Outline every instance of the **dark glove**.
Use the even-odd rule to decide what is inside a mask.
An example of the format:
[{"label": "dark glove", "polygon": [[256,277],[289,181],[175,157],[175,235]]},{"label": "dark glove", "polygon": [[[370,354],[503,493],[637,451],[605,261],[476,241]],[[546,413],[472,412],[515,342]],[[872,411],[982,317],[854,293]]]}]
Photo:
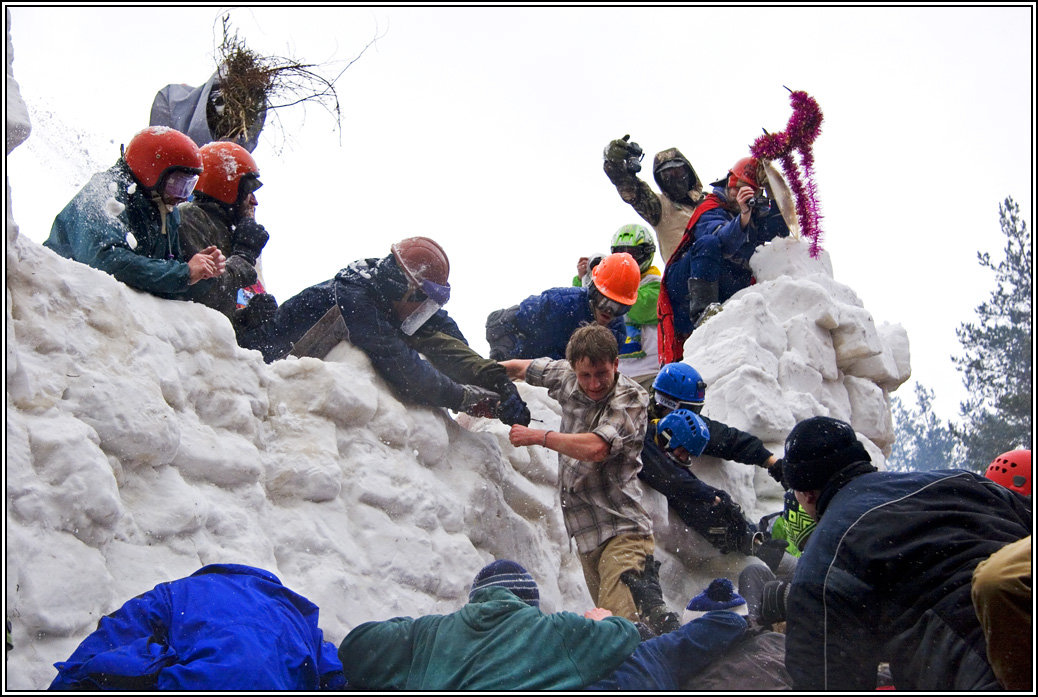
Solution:
[{"label": "dark glove", "polygon": [[473,416],[485,418],[496,418],[501,405],[500,395],[484,388],[473,385],[463,385],[463,395],[458,410]]},{"label": "dark glove", "polygon": [[603,154],[605,160],[617,162],[624,162],[631,153],[630,144],[630,135],[626,135],[621,139],[616,139],[611,141],[606,147]]},{"label": "dark glove", "polygon": [[243,330],[253,329],[274,319],[278,304],[273,295],[266,293],[262,293],[253,296],[245,307],[235,313],[235,326]]},{"label": "dark glove", "polygon": [[518,391],[513,391],[500,405],[497,418],[504,423],[508,425],[518,424],[524,426],[528,426],[531,420],[531,415],[528,407],[518,394]]},{"label": "dark glove", "polygon": [[251,218],[245,218],[236,225],[233,233],[231,251],[232,255],[237,255],[241,256],[254,266],[259,255],[269,239],[269,235],[264,227]]},{"label": "dark glove", "polygon": [[785,463],[784,458],[780,458],[774,463],[767,467],[768,474],[785,489],[787,488],[784,479],[784,465]]}]

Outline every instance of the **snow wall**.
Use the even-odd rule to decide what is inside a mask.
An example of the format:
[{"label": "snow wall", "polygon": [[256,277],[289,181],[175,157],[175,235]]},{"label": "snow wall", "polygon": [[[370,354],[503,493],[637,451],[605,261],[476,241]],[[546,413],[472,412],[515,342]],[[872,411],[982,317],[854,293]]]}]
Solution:
[{"label": "snow wall", "polygon": [[[131,289],[99,271],[62,258],[18,233],[7,186],[6,232],[6,386],[5,617],[12,621],[14,648],[7,653],[6,689],[43,689],[53,679],[52,663],[66,659],[103,616],[141,592],[215,562],[243,563],[267,569],[319,606],[325,638],[337,644],[353,626],[368,620],[454,611],[464,602],[474,572],[496,557],[522,562],[539,581],[545,611],[591,607],[577,559],[566,538],[558,504],[555,453],[536,447],[512,449],[502,423],[402,404],[391,394],[361,351],[342,343],[324,361],[306,358],[264,364],[257,352],[241,350],[225,317],[198,304],[162,300]],[[811,260],[804,243],[786,239],[761,248],[753,259],[758,283],[738,294],[689,340],[684,353],[710,384],[704,414],[760,436],[776,454],[792,425],[811,415],[828,414],[851,422],[879,466],[893,441],[888,394],[909,377],[908,337],[899,325],[876,325],[852,290],[834,281],[827,255]],[[663,497],[647,489],[644,501],[654,516],[664,592],[675,610],[717,576],[735,577],[748,561],[739,554],[721,555],[667,512]],[[782,491],[761,469],[702,457],[693,468],[705,481],[728,490],[752,519],[780,509]],[[12,46],[8,30],[7,153],[29,136],[30,124],[11,71]],[[557,429],[560,410],[544,389],[519,385],[534,417]]]}]

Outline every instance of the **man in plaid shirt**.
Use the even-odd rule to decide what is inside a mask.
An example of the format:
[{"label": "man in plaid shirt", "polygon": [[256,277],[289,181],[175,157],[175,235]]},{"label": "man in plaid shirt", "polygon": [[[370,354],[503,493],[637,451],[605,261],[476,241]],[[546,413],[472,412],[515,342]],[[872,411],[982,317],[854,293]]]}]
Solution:
[{"label": "man in plaid shirt", "polygon": [[514,425],[509,433],[512,446],[537,445],[559,452],[561,506],[568,534],[575,539],[589,592],[596,605],[633,621],[645,621],[654,629],[652,619],[640,616],[630,589],[620,577],[626,571],[641,575],[655,547],[651,519],[640,503],[642,489],[637,475],[642,466],[640,455],[647,422],[648,395],[636,382],[618,372],[618,349],[615,337],[603,326],[587,325],[574,332],[567,346],[565,361],[542,358],[532,360],[516,359],[502,362],[512,379],[525,379],[529,384],[545,386],[562,407],[561,432],[547,431]]}]

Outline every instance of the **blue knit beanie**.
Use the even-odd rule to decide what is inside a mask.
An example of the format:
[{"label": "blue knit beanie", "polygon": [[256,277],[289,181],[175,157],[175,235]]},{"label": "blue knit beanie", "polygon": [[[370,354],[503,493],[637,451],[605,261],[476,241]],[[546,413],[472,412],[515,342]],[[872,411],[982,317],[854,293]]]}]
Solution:
[{"label": "blue knit beanie", "polygon": [[491,586],[501,586],[509,590],[529,605],[539,608],[539,590],[532,576],[518,563],[508,560],[497,560],[486,566],[475,576],[469,595],[469,600],[472,601],[472,596],[477,590]]},{"label": "blue knit beanie", "polygon": [[749,612],[744,598],[736,592],[731,581],[726,578],[717,578],[710,583],[706,590],[692,598],[686,607],[681,622],[686,623],[710,611],[727,610],[744,615]]}]

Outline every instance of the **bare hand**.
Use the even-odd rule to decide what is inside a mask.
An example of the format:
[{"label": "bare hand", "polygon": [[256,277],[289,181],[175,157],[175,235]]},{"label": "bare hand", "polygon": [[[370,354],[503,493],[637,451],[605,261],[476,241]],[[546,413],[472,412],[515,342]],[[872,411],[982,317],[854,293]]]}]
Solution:
[{"label": "bare hand", "polygon": [[595,620],[601,620],[614,615],[607,609],[597,607],[584,613],[584,618]]},{"label": "bare hand", "polygon": [[225,270],[226,259],[217,246],[210,246],[197,253],[188,261],[189,273],[189,286],[201,280],[213,278],[223,274]]},{"label": "bare hand", "polygon": [[577,265],[577,273],[578,277],[583,278],[587,271],[590,258],[586,256],[583,256],[579,258]]},{"label": "bare hand", "polygon": [[543,440],[543,431],[531,429],[518,424],[511,425],[509,436],[509,440],[512,445],[516,447],[534,445],[540,445]]},{"label": "bare hand", "polygon": [[755,189],[748,186],[744,186],[739,189],[736,195],[736,200],[740,207],[740,211],[742,215],[749,215],[751,212],[747,203],[755,194]]}]

